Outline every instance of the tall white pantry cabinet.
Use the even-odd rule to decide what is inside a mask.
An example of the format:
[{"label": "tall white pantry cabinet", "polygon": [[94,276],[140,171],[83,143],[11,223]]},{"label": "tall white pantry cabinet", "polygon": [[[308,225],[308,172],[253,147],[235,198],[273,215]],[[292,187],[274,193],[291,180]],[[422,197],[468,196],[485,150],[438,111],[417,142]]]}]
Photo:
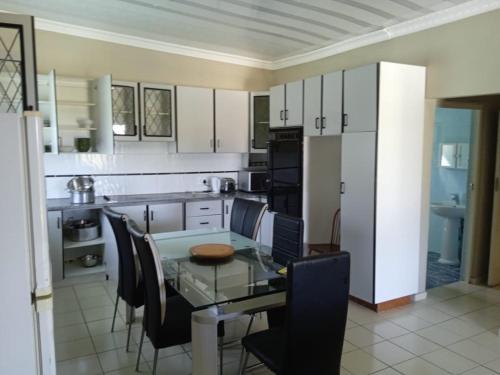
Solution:
[{"label": "tall white pantry cabinet", "polygon": [[378,304],[419,293],[419,256],[421,248],[421,229],[424,123],[425,67],[383,62],[344,71],[344,112],[342,142],[341,181],[341,249],[351,253],[351,281],[350,294],[355,297],[371,304]]}]

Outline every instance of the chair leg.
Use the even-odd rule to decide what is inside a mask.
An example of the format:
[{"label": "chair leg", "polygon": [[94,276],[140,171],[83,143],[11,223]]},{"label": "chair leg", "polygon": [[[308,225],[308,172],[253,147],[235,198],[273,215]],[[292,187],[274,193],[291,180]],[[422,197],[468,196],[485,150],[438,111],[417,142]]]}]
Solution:
[{"label": "chair leg", "polygon": [[245,350],[244,352],[244,356],[240,362],[240,368],[238,374],[240,375],[244,375],[246,367],[247,367],[247,363],[249,358],[249,352]]},{"label": "chair leg", "polygon": [[144,339],[145,331],[144,327],[143,325],[138,351],[138,355],[136,365],[136,371],[138,372],[139,370],[140,358],[142,350],[142,347]]},{"label": "chair leg", "polygon": [[252,314],[246,331],[245,336],[248,336],[250,332],[252,326],[255,318],[255,314]]},{"label": "chair leg", "polygon": [[156,375],[156,371],[158,358],[158,354],[159,350],[157,349],[155,349],[154,359],[153,366],[153,373],[151,374]]},{"label": "chair leg", "polygon": [[221,337],[220,336],[219,341],[220,363],[220,367],[219,374],[222,375],[223,375],[223,337]]},{"label": "chair leg", "polygon": [[128,330],[127,343],[126,350],[128,353],[129,349],[130,339],[131,334],[132,320],[132,313],[133,309],[130,309],[129,318],[129,325]]},{"label": "chair leg", "polygon": [[114,330],[115,321],[117,312],[118,305],[119,299],[118,292],[117,294],[115,303],[113,319],[112,323],[111,332],[115,331]]}]

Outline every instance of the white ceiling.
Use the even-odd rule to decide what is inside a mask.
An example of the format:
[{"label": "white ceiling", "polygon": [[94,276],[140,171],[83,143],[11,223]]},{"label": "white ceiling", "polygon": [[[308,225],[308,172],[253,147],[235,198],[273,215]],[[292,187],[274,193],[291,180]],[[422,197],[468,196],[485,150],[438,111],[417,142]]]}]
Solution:
[{"label": "white ceiling", "polygon": [[29,14],[48,20],[62,22],[70,25],[79,26],[179,45],[266,62],[281,60],[344,42],[412,20],[460,7],[467,3],[481,3],[481,1],[459,0],[42,0],[2,0],[0,6],[3,10]]}]

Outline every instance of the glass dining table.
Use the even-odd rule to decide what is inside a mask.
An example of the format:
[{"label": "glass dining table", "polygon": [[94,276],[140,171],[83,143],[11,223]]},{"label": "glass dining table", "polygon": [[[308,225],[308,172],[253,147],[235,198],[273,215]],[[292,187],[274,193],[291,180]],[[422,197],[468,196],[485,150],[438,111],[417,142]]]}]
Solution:
[{"label": "glass dining table", "polygon": [[[219,321],[235,319],[241,315],[256,312],[283,305],[285,301],[286,280],[278,271],[283,267],[273,261],[270,248],[236,233],[221,229],[199,229],[156,234],[152,236],[160,254],[164,276],[173,288],[195,307],[195,311],[192,315],[192,343],[193,375],[217,375],[217,325]],[[194,259],[190,252],[191,247],[209,243],[233,245],[236,254],[226,260],[202,261]]]}]

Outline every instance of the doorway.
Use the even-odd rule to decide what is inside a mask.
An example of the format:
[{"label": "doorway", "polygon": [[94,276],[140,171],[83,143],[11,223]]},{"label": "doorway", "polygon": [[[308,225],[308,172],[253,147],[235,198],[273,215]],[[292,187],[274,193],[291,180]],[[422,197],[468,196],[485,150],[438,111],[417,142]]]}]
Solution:
[{"label": "doorway", "polygon": [[430,222],[428,240],[426,289],[428,289],[447,284],[463,279],[464,273],[463,259],[466,259],[467,248],[464,244],[464,231],[468,201],[469,164],[473,130],[477,116],[477,110],[464,108],[456,108],[438,107],[435,114],[434,134],[431,175],[431,195]]}]

